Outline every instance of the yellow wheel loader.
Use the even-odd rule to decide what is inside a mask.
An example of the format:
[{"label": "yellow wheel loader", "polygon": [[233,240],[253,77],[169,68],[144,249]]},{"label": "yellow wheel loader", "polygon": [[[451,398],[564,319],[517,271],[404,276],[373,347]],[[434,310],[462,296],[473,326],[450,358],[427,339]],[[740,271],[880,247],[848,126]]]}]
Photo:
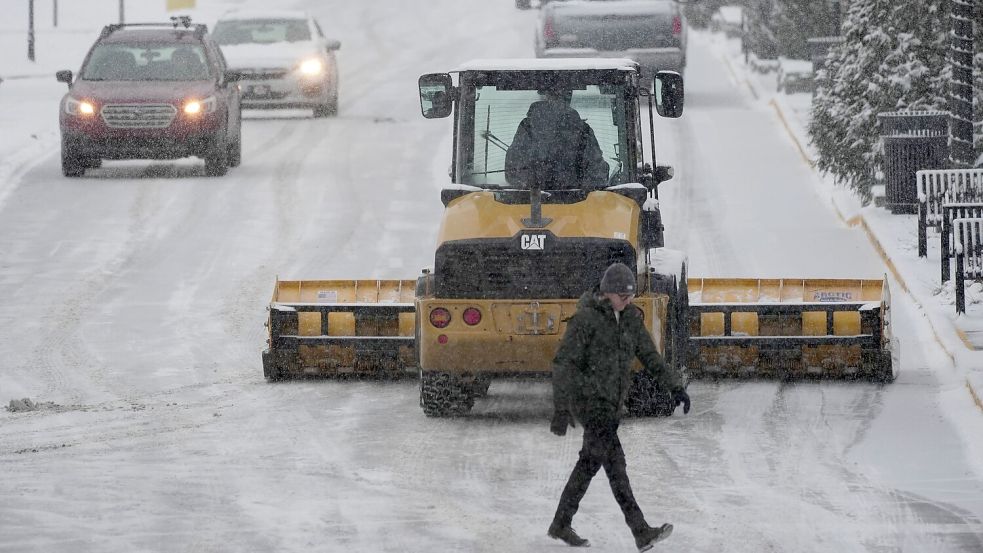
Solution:
[{"label": "yellow wheel loader", "polygon": [[[416,369],[420,379],[420,403],[427,416],[466,414],[495,377],[549,376],[552,358],[580,295],[595,284],[611,262],[637,267],[638,292],[634,303],[641,308],[658,347],[668,362],[690,376],[856,376],[891,382],[898,363],[892,360],[887,281],[881,280],[733,279],[688,278],[684,253],[665,248],[657,186],[672,177],[672,168],[644,161],[644,141],[654,155],[654,115],[679,118],[683,109],[683,79],[675,72],[660,72],[644,86],[637,63],[624,59],[478,60],[458,68],[456,81],[450,73],[423,75],[419,81],[421,109],[425,118],[453,117],[452,183],[440,193],[445,208],[439,230],[433,267],[413,281],[278,281],[269,308],[269,347],[263,354],[264,374],[271,380],[307,374],[356,374],[393,375]],[[550,90],[572,90],[566,101],[592,129],[608,171],[599,183],[554,182],[545,188],[538,178],[517,181],[506,169],[506,156],[524,117]],[[669,415],[673,409],[668,395],[643,371],[637,371],[626,407],[634,415]],[[641,97],[648,101],[648,136],[643,136]]]}]

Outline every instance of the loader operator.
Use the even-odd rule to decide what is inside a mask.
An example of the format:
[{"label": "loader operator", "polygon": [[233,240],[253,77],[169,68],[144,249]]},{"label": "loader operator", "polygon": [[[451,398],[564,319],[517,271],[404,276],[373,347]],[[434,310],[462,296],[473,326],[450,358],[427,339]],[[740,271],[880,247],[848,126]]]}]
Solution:
[{"label": "loader operator", "polygon": [[539,91],[544,99],[533,103],[529,108],[526,116],[520,123],[505,158],[505,178],[512,187],[531,188],[535,183],[544,190],[601,188],[607,185],[609,167],[603,156],[593,130],[570,105],[572,94],[571,88],[552,87]]},{"label": "loader operator", "polygon": [[664,389],[671,390],[674,407],[682,404],[684,413],[689,413],[690,401],[679,373],[665,364],[644,324],[642,311],[631,303],[636,290],[635,274],[626,264],[614,263],[606,270],[599,285],[585,293],[579,300],[575,314],[571,317],[553,362],[553,387],[554,411],[550,431],[562,437],[575,418],[583,425],[583,441],[578,460],[562,492],[556,512],[547,534],[572,546],[589,547],[589,541],[580,537],[570,526],[592,479],[601,467],[605,469],[611,488],[640,551],[646,551],[672,532],[672,524],[666,524],[653,528],[648,525],[633,495],[626,469],[625,455],[617,433],[628,390],[632,379],[631,363],[637,357]]}]

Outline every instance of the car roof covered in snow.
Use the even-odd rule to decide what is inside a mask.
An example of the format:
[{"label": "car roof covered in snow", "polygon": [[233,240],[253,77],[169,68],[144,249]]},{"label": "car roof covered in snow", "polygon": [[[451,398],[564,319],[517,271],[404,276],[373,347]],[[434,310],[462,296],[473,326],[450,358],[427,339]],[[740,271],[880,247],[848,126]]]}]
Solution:
[{"label": "car roof covered in snow", "polygon": [[476,59],[463,63],[453,71],[459,72],[470,71],[540,71],[563,70],[611,70],[634,71],[638,70],[638,64],[633,60],[621,58],[556,58],[514,59],[506,58],[502,59]]}]

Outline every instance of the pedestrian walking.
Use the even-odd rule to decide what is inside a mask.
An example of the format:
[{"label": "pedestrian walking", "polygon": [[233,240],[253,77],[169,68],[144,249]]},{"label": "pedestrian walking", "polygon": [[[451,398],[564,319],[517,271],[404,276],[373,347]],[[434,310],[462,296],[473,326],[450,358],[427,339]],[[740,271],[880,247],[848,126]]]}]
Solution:
[{"label": "pedestrian walking", "polygon": [[639,551],[646,551],[672,533],[672,524],[650,527],[633,495],[626,468],[626,459],[617,432],[632,379],[631,364],[636,357],[665,389],[671,390],[674,407],[682,404],[684,414],[689,412],[690,402],[680,373],[666,365],[645,325],[642,311],[632,303],[636,290],[635,273],[626,264],[616,263],[608,267],[599,283],[580,298],[575,314],[568,321],[566,331],[553,361],[553,386],[554,408],[550,431],[562,437],[576,419],[583,427],[583,443],[578,460],[562,492],[554,518],[547,532],[549,536],[576,547],[589,547],[590,543],[572,530],[572,521],[593,477],[602,466],[605,470],[613,493],[631,530]]}]

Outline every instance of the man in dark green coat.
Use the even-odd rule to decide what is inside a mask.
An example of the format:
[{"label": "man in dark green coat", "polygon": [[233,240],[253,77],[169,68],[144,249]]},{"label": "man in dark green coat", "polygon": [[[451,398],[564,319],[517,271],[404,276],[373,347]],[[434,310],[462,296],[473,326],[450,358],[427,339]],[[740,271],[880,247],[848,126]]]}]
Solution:
[{"label": "man in dark green coat", "polygon": [[668,523],[654,529],[648,525],[633,495],[627,473],[625,456],[617,432],[632,379],[631,363],[637,357],[664,389],[671,390],[675,407],[682,404],[684,414],[689,412],[690,400],[685,390],[681,374],[666,365],[645,325],[642,311],[631,303],[636,291],[635,273],[623,263],[615,263],[606,270],[599,285],[586,293],[579,300],[576,312],[567,323],[567,328],[553,362],[554,413],[550,431],[560,436],[565,435],[568,426],[574,426],[574,417],[584,426],[583,445],[577,462],[562,493],[554,519],[548,531],[549,536],[573,546],[588,547],[590,543],[576,534],[571,526],[573,517],[593,477],[602,466],[605,470],[614,495],[634,536],[639,551],[646,551],[671,533],[672,525]]}]

